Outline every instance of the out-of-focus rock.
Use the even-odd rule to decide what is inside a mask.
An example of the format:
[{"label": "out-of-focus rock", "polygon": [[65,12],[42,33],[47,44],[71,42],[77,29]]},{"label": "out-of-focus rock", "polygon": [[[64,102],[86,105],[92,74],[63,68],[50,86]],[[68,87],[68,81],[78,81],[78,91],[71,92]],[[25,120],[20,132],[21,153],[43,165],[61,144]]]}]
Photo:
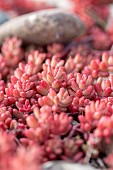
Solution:
[{"label": "out-of-focus rock", "polygon": [[43,165],[42,170],[98,170],[88,165],[84,165],[80,164],[72,163],[61,161],[50,161],[52,162],[48,162]]},{"label": "out-of-focus rock", "polygon": [[0,11],[0,25],[9,20],[9,17],[7,13],[2,11]]},{"label": "out-of-focus rock", "polygon": [[74,15],[63,10],[56,9],[53,9],[49,10],[44,10],[37,12],[35,12],[20,16],[13,19],[5,23],[0,26],[0,44],[3,42],[6,37],[9,37],[16,36],[20,38],[25,42],[30,43],[34,43],[42,45],[44,45],[55,42],[64,43],[66,43],[72,40],[73,38],[78,37],[85,31],[85,29],[84,25],[78,16]]}]

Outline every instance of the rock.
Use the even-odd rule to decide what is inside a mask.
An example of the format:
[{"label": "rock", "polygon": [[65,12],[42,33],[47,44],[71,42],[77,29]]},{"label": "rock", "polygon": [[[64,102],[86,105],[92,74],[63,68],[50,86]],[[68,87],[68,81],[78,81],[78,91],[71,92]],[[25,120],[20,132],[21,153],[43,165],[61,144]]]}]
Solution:
[{"label": "rock", "polygon": [[72,2],[69,0],[64,0],[60,1],[56,0],[52,1],[54,0],[42,0],[49,5],[59,8],[67,9],[71,9],[72,5]]},{"label": "rock", "polygon": [[106,31],[107,31],[110,32],[108,31],[113,32],[112,29],[113,31],[112,27],[113,29],[113,5],[112,3],[109,7],[109,13],[108,20],[106,26]]},{"label": "rock", "polygon": [[84,165],[80,164],[72,163],[61,161],[50,161],[52,162],[48,162],[43,165],[42,170],[99,170],[97,169],[96,169],[88,165]]},{"label": "rock", "polygon": [[85,30],[84,24],[82,22],[79,17],[69,13],[63,10],[55,9],[51,9],[47,10],[44,10],[27,14],[23,15],[22,15],[11,20],[6,23],[5,23],[0,26],[0,44],[3,42],[6,37],[9,37],[16,36],[22,39],[23,39],[24,42],[30,43],[34,43],[42,45],[44,45],[55,42],[64,43],[66,43],[70,41],[74,38],[80,36]]},{"label": "rock", "polygon": [[0,25],[9,20],[9,18],[8,14],[2,11],[0,11]]}]

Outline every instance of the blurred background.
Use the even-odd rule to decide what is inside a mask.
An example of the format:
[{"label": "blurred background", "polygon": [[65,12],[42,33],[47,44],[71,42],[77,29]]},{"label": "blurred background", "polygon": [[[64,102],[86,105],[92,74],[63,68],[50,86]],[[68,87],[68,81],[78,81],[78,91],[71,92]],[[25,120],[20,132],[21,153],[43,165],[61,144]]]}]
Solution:
[{"label": "blurred background", "polygon": [[69,8],[70,5],[71,7],[71,1],[69,0],[60,0],[62,1],[58,0],[0,0],[0,9],[6,11],[15,13],[15,15],[21,14],[34,11],[43,9],[48,8],[67,8],[65,9]]},{"label": "blurred background", "polygon": [[113,0],[0,0],[0,23],[2,23],[11,18],[20,15],[31,12],[44,9],[53,8],[62,8],[67,10],[71,12],[77,13],[82,19],[85,23],[87,27],[91,26],[94,22],[98,22],[102,26],[104,27],[105,22],[107,21],[110,14],[110,10],[112,5]]}]

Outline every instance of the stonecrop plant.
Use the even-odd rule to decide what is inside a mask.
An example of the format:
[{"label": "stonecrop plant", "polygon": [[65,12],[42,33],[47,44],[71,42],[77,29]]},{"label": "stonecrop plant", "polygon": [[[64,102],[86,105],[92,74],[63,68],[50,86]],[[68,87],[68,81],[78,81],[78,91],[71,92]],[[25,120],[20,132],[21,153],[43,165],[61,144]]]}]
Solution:
[{"label": "stonecrop plant", "polygon": [[[17,37],[7,38],[0,48],[0,170],[41,170],[44,162],[55,160],[63,160],[77,163],[90,164],[97,168],[113,170],[113,87],[113,52],[112,48],[113,40],[113,32],[106,29],[102,24],[103,19],[106,23],[108,12],[108,5],[111,1],[104,0],[101,7],[99,1],[87,0],[87,4],[82,0],[72,0],[73,4],[77,3],[77,6],[73,6],[73,11],[79,14],[88,27],[84,36],[66,44],[55,43],[44,46],[38,46],[34,44],[24,44],[22,40]],[[85,14],[83,10],[89,3],[89,7]],[[98,22],[94,17],[98,16]],[[27,0],[25,6],[27,9]]]}]

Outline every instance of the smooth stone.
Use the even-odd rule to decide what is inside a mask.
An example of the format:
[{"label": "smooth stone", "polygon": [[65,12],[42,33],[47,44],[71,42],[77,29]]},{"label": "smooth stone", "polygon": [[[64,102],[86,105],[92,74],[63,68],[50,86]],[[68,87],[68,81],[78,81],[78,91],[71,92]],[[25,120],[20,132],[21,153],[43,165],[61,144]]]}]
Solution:
[{"label": "smooth stone", "polygon": [[10,19],[10,18],[6,12],[0,11],[0,25],[4,23]]},{"label": "smooth stone", "polygon": [[113,4],[110,4],[109,7],[109,13],[108,20],[106,26],[106,30],[109,31],[107,30],[112,30],[113,24]]},{"label": "smooth stone", "polygon": [[0,44],[3,42],[6,37],[9,37],[16,36],[22,39],[24,40],[22,41],[29,43],[33,43],[43,45],[49,44],[55,42],[62,43],[66,43],[70,41],[76,37],[80,36],[85,30],[84,24],[83,23],[79,17],[73,14],[67,12],[63,10],[55,9],[49,9],[47,10],[43,10],[36,12],[31,13],[19,16],[5,23],[0,26]]},{"label": "smooth stone", "polygon": [[62,161],[51,161],[46,163],[42,166],[42,170],[99,170],[92,167],[89,165],[85,165],[73,163]]}]

